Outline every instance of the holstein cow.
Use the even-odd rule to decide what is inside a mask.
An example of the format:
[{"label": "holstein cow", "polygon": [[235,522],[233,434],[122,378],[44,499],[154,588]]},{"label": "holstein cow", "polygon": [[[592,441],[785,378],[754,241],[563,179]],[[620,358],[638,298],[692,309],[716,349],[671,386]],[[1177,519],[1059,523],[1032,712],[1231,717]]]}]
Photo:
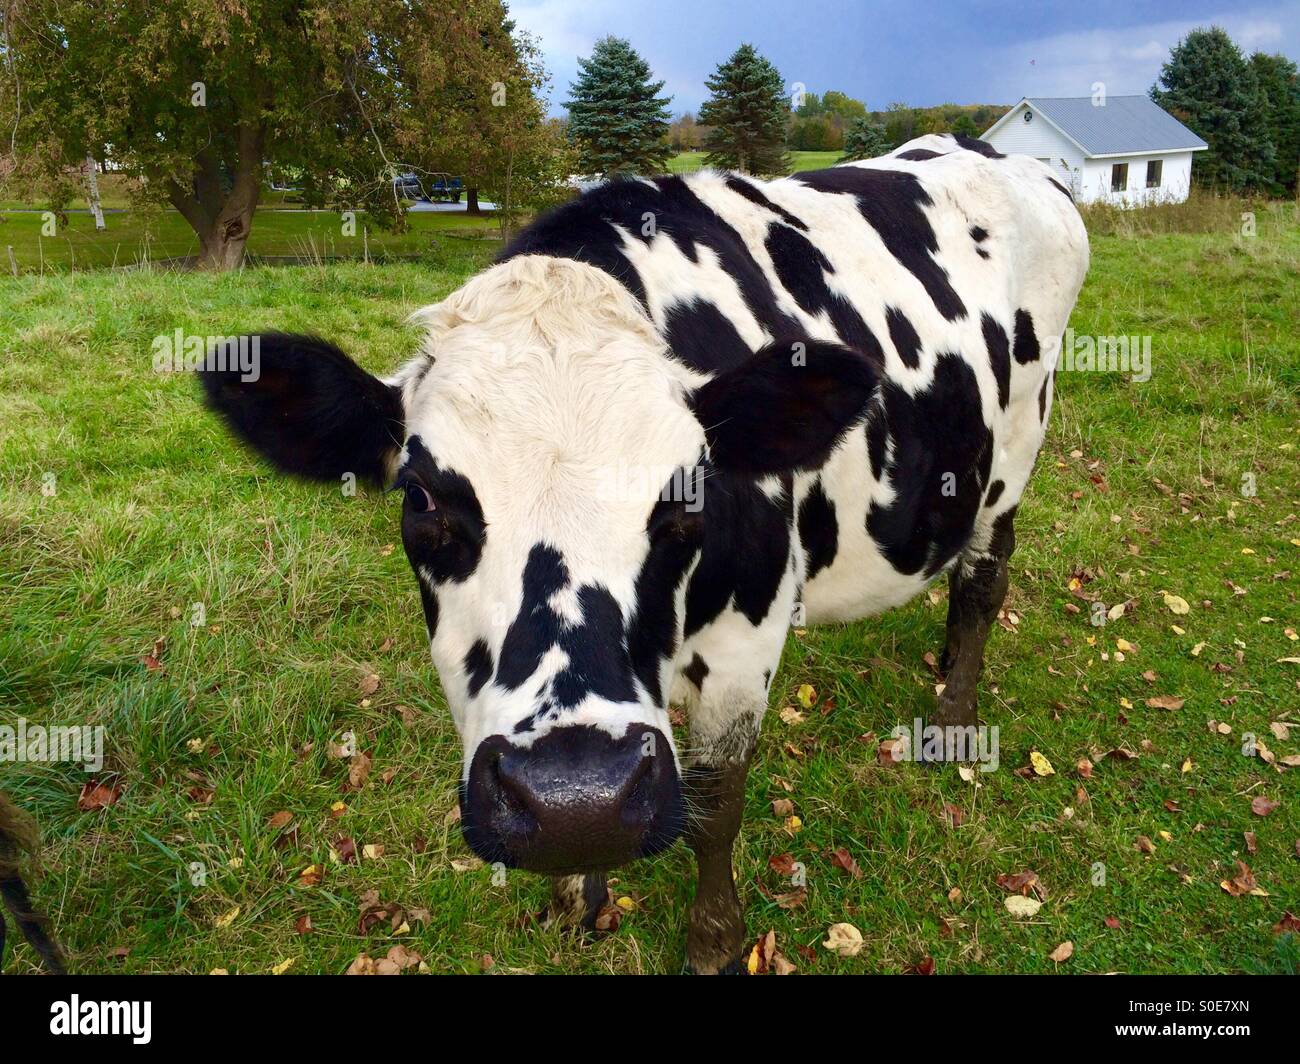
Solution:
[{"label": "holstein cow", "polygon": [[[535,222],[484,273],[416,316],[428,332],[422,352],[385,381],[364,372],[334,345],[306,336],[262,335],[257,381],[211,363],[202,377],[209,402],[239,435],[283,471],[328,480],[352,473],[403,491],[402,541],[418,581],[434,664],[463,742],[462,827],[469,846],[484,859],[555,876],[553,906],[590,927],[605,896],[604,870],[663,849],[682,833],[699,861],[686,950],[694,972],[734,970],[746,935],[730,864],[747,771],[791,619],[847,622],[902,604],[946,571],[951,591],[942,668],[947,680],[930,723],[973,727],[984,642],[1006,591],[1015,512],[1045,432],[1058,342],[1088,266],[1086,232],[1068,192],[1033,158],[1003,157],[976,139],[927,136],[886,157],[767,182],[719,172],[608,182]],[[670,700],[687,708],[690,741],[677,749],[666,710]]]}]

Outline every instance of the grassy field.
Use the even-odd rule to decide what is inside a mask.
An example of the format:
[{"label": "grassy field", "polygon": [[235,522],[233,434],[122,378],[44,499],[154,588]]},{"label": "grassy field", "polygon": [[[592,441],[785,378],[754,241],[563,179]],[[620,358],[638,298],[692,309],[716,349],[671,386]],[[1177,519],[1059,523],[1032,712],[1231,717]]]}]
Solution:
[{"label": "grassy field", "polygon": [[[192,380],[151,372],[150,339],[173,331],[234,333],[272,327],[335,337],[372,370],[390,369],[417,345],[402,318],[449,291],[491,255],[489,242],[442,241],[420,263],[255,269],[217,278],[152,271],[0,279],[0,704],[6,718],[105,726],[107,760],[94,812],[77,807],[87,774],[70,764],[0,764],[0,783],[40,817],[47,851],[36,891],[81,971],[343,972],[361,950],[378,957],[400,942],[437,971],[675,972],[682,967],[692,865],[684,847],[618,872],[613,890],[629,905],[618,931],[589,942],[534,922],[548,891],[542,879],[512,872],[500,886],[469,855],[454,820],[460,749],[429,663],[415,584],[399,543],[397,498],[289,484],[268,474],[198,409]],[[1060,373],[1050,435],[1022,509],[1007,623],[993,632],[981,691],[983,721],[999,726],[1001,769],[964,781],[957,770],[877,763],[877,740],[933,704],[933,680],[922,657],[941,648],[946,587],[885,618],[791,635],[749,784],[736,868],[751,938],[775,929],[779,950],[808,972],[951,972],[1222,972],[1294,970],[1300,950],[1272,927],[1300,906],[1300,775],[1242,752],[1249,733],[1279,762],[1300,752],[1300,471],[1300,239],[1293,210],[1262,212],[1253,239],[1228,228],[1190,234],[1097,235],[1092,270],[1071,324],[1081,334],[1150,335],[1154,373],[1140,385],[1119,374]],[[1032,919],[1011,916],[999,875],[1038,874],[1044,905]],[[791,886],[768,862],[786,852],[808,867],[808,896],[794,909],[772,900]],[[328,748],[351,730],[374,762],[359,790]],[[866,939],[859,956],[843,960],[819,945],[834,922],[852,922]],[[808,683],[820,708],[792,726],[777,715]],[[791,797],[803,827],[792,836],[770,803]],[[1118,620],[1093,628],[1090,599],[1126,609]],[[1244,860],[1261,893],[1229,894]],[[356,842],[357,863],[335,861],[340,835]],[[19,945],[6,970],[31,971],[32,952]],[[860,878],[831,863],[837,847],[849,851]],[[399,919],[366,920],[376,905],[401,906]],[[1031,751],[1048,758],[1053,775],[1028,771]],[[1048,954],[1068,939],[1074,956],[1058,964]],[[1164,591],[1187,600],[1188,613],[1171,613]],[[372,669],[381,682],[367,698],[358,684]],[[1182,700],[1178,710],[1148,706],[1159,695]],[[1251,812],[1254,799],[1281,803],[1266,816]]]},{"label": "grassy field", "polygon": [[[11,267],[5,247],[12,246],[19,272],[127,266],[195,255],[198,251],[198,238],[181,216],[173,211],[107,213],[105,232],[96,233],[92,216],[84,213],[68,214],[68,225],[59,227],[56,236],[42,236],[43,219],[40,213],[0,212],[0,273],[8,275]],[[452,213],[409,213],[409,226],[404,233],[389,233],[367,224],[365,214],[356,216],[353,235],[345,235],[342,216],[331,211],[310,212],[258,208],[247,248],[252,258],[290,256],[308,261],[332,257],[362,258],[367,240],[371,258],[416,256],[426,253],[440,240],[496,234],[498,222],[490,216],[471,217]]]},{"label": "grassy field", "polygon": [[[834,165],[843,155],[843,151],[791,151],[790,155],[793,161],[792,172],[821,169]],[[705,152],[680,152],[669,161],[669,168],[671,173],[689,173],[704,167]]]}]

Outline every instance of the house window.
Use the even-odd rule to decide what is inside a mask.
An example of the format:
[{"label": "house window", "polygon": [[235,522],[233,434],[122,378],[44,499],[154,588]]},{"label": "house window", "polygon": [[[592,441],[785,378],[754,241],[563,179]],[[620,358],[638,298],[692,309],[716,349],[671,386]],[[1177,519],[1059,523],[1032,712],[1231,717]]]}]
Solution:
[{"label": "house window", "polygon": [[1162,179],[1162,160],[1151,160],[1147,162],[1146,177],[1146,189],[1160,188]]},{"label": "house window", "polygon": [[1127,190],[1128,180],[1128,163],[1116,163],[1112,165],[1111,184],[1111,192],[1121,192]]}]

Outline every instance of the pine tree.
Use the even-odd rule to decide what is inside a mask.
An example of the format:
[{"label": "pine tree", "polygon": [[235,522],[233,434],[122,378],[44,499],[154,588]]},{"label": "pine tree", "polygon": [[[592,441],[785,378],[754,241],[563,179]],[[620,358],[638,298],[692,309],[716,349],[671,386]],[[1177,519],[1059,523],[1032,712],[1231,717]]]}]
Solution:
[{"label": "pine tree", "polygon": [[1266,119],[1266,105],[1254,70],[1225,31],[1216,27],[1195,30],[1175,46],[1150,97],[1209,143],[1209,150],[1195,154],[1193,175],[1199,182],[1239,190],[1268,188],[1274,176],[1275,154]]},{"label": "pine tree", "polygon": [[1275,150],[1275,170],[1271,193],[1278,196],[1296,194],[1298,173],[1300,169],[1300,81],[1297,76],[1297,64],[1282,55],[1257,52],[1251,57],[1250,64],[1256,74],[1266,107],[1266,121]]},{"label": "pine tree", "polygon": [[652,174],[666,172],[671,150],[668,140],[670,97],[659,97],[664,81],[651,82],[651,68],[626,40],[610,36],[597,41],[590,57],[579,60],[580,73],[566,104],[569,112],[569,134],[577,148],[580,167],[584,173],[611,175]]},{"label": "pine tree", "polygon": [[790,109],[781,75],[773,65],[749,44],[744,44],[705,82],[712,95],[699,112],[699,123],[711,128],[705,142],[708,165],[759,175],[776,175],[790,172],[790,161],[785,148],[786,124]]},{"label": "pine tree", "polygon": [[875,158],[888,153],[890,146],[884,128],[865,117],[854,120],[845,136],[844,145],[845,152],[844,160],[848,161]]}]

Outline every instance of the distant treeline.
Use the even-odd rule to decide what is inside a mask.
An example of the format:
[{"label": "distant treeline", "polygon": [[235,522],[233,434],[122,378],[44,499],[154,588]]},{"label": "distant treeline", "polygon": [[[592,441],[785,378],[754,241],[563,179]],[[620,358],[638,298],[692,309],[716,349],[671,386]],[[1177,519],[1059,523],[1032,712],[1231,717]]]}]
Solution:
[{"label": "distant treeline", "polygon": [[[1010,108],[1009,104],[945,104],[929,107],[913,107],[901,102],[891,103],[885,110],[868,110],[864,103],[835,89],[822,94],[808,93],[786,122],[786,148],[799,151],[839,151],[845,149],[845,139],[855,122],[864,122],[879,129],[890,150],[924,133],[961,133],[977,137]],[[691,113],[683,113],[670,124],[669,139],[673,151],[702,151],[708,131]]]}]

